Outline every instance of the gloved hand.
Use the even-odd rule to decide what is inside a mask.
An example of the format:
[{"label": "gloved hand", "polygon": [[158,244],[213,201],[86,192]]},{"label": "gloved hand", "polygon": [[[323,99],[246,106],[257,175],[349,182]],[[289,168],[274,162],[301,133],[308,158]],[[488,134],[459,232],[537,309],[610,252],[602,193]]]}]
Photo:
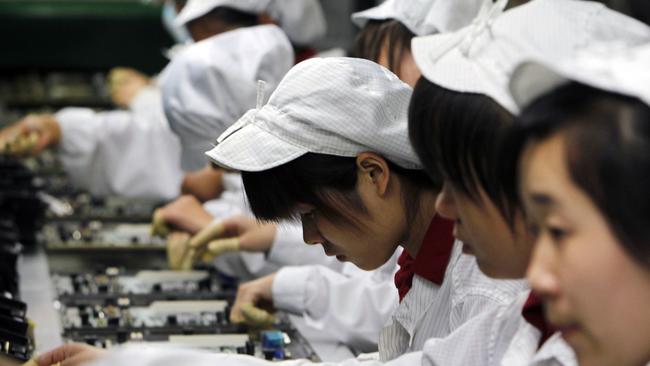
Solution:
[{"label": "gloved hand", "polygon": [[33,114],[26,117],[14,124],[0,131],[0,153],[10,154],[20,156],[34,156],[39,154],[48,147],[56,145],[61,141],[61,130],[59,124],[52,114]]},{"label": "gloved hand", "polygon": [[191,239],[189,244],[191,248],[195,250],[197,258],[204,261],[211,261],[216,257],[225,253],[238,251],[257,252],[267,252],[272,246],[277,230],[276,225],[271,223],[261,223],[251,217],[243,215],[236,215],[201,231]]},{"label": "gloved hand", "polygon": [[231,311],[230,317],[231,323],[245,323],[251,326],[262,328],[267,327],[275,322],[275,316],[270,312],[274,311],[273,304],[272,286],[276,274],[271,274],[255,280],[241,284],[238,289],[237,295]]},{"label": "gloved hand", "polygon": [[155,211],[152,220],[152,235],[166,236],[172,230],[188,232],[193,235],[208,225],[213,221],[213,217],[205,210],[200,202],[195,197],[188,195],[183,195],[174,201]]},{"label": "gloved hand", "polygon": [[183,232],[174,232],[169,235],[167,241],[167,255],[169,267],[174,270],[181,270],[186,271],[192,269],[194,252],[190,249],[189,245],[190,235]]},{"label": "gloved hand", "polygon": [[130,105],[140,91],[150,83],[149,77],[132,68],[120,67],[116,67],[110,71],[107,78],[109,91],[113,102],[117,106],[125,108]]}]

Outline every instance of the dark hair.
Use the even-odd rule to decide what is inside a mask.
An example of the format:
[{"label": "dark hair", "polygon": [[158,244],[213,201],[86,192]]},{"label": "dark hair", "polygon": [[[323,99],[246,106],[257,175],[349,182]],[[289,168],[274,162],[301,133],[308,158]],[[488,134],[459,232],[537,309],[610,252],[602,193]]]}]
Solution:
[{"label": "dark hair", "polygon": [[[356,223],[345,208],[365,214],[366,209],[356,191],[357,179],[356,158],[308,153],[290,162],[268,170],[257,172],[242,172],[243,183],[248,201],[254,215],[261,220],[274,221],[287,218],[298,219],[295,212],[296,205],[300,203],[314,205],[326,217],[335,222],[344,223]],[[419,192],[430,189],[426,174],[419,170],[405,169],[387,160],[389,168],[400,177],[401,192],[407,215],[407,222],[411,223],[414,216],[419,209]]]},{"label": "dark hair", "polygon": [[491,98],[482,94],[455,92],[437,85],[421,77],[415,86],[409,109],[409,136],[413,146],[431,180],[437,184],[442,184],[443,179],[448,181],[476,202],[480,202],[479,188],[482,188],[509,222],[513,222],[515,207],[504,191],[502,180],[498,170],[500,146],[513,120],[513,116]]},{"label": "dark hair", "polygon": [[380,56],[382,47],[386,44],[388,59],[388,69],[394,73],[399,77],[400,65],[405,52],[410,52],[411,48],[411,40],[416,36],[407,27],[397,20],[369,20],[356,37],[351,54],[352,57],[362,58],[377,62]]},{"label": "dark hair", "polygon": [[646,268],[650,268],[650,198],[648,191],[650,184],[650,106],[635,98],[601,90],[574,82],[561,87],[543,96],[524,109],[504,149],[504,155],[516,157],[508,164],[512,175],[510,194],[516,199],[519,159],[526,143],[542,140],[558,133],[564,134],[569,174],[574,183],[587,194],[604,215],[613,231],[628,253]]},{"label": "dark hair", "polygon": [[218,21],[229,26],[236,27],[248,27],[257,25],[259,21],[259,15],[246,12],[229,7],[220,6],[215,8],[205,15],[203,16],[207,19],[214,21]]}]

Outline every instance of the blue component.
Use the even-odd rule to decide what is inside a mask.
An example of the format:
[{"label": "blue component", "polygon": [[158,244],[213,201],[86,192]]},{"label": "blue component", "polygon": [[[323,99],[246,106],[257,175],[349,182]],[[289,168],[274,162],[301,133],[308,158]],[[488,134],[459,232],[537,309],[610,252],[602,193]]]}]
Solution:
[{"label": "blue component", "polygon": [[268,350],[281,350],[285,347],[284,338],[284,334],[280,331],[265,331],[261,333],[261,344],[263,349]]}]

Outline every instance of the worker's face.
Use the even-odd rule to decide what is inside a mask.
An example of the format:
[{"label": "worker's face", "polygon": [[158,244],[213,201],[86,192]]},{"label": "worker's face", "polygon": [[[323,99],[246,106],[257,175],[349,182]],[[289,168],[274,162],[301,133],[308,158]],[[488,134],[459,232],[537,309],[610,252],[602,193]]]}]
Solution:
[{"label": "worker's face", "polygon": [[408,235],[404,211],[401,202],[398,183],[394,181],[398,178],[392,177],[384,160],[375,155],[361,162],[358,173],[356,190],[361,202],[365,208],[365,212],[352,208],[340,204],[340,216],[334,221],[322,214],[321,208],[301,203],[297,208],[302,220],[304,241],[309,244],[321,244],[327,256],[334,256],[341,261],[350,261],[362,269],[367,270],[375,269],[384,264],[393,254],[397,247]]},{"label": "worker's face", "polygon": [[535,245],[527,276],[534,291],[541,295],[545,302],[545,309],[548,320],[560,330],[564,339],[575,351],[581,365],[642,365],[650,361],[650,280],[650,271],[640,266],[628,255],[612,232],[605,218],[587,195],[573,183],[568,172],[563,136],[557,133],[549,139],[527,146],[522,161],[522,196]]},{"label": "worker's face", "polygon": [[472,198],[457,188],[446,180],[436,202],[436,211],[442,216],[455,222],[454,229],[454,236],[463,243],[463,252],[475,256],[479,267],[486,275],[495,278],[520,278],[524,276],[530,253],[530,246],[526,237],[523,222],[518,217],[515,221],[514,230],[508,224],[496,206],[483,190],[479,189],[479,199]]},{"label": "worker's face", "polygon": [[[412,54],[409,50],[405,50],[404,54],[397,69],[395,73],[397,74],[402,81],[412,87],[414,87],[421,75],[420,71],[416,64]],[[386,43],[380,51],[380,54],[377,63],[387,68],[389,67],[389,62],[388,47]]]}]

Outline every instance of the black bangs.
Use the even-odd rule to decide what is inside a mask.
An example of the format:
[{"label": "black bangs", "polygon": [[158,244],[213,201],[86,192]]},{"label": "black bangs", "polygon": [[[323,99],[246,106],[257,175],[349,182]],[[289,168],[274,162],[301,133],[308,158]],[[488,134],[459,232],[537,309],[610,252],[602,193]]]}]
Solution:
[{"label": "black bangs", "polygon": [[517,157],[510,163],[511,195],[518,197],[519,161],[525,145],[543,140],[561,132],[565,142],[567,163],[570,176],[576,185],[586,193],[606,218],[612,230],[628,253],[643,266],[650,268],[650,198],[648,191],[650,185],[650,107],[638,99],[597,89],[577,83],[569,83],[539,98],[526,108],[517,120],[516,127],[505,145],[503,154]]},{"label": "black bangs", "polygon": [[[330,211],[339,211],[336,207],[338,202],[342,205],[350,204],[352,208],[363,210],[363,206],[356,194],[357,169],[355,158],[308,153],[290,162],[268,170],[259,172],[241,172],[247,198],[253,214],[259,219],[269,221],[277,221],[283,219],[297,219],[296,207],[299,203],[312,205],[320,208],[326,214]],[[328,216],[336,216],[331,212]]]},{"label": "black bangs", "polygon": [[407,27],[397,20],[369,20],[357,36],[352,49],[351,56],[378,62],[383,47],[387,46],[387,68],[399,77],[401,60],[406,52],[410,52],[411,48],[411,40],[416,36]]},{"label": "black bangs", "polygon": [[498,166],[500,146],[507,135],[513,116],[506,110],[490,98],[482,94],[454,92],[432,83],[425,78],[420,78],[415,87],[409,110],[409,133],[411,141],[427,172],[431,179],[438,184],[442,184],[443,177],[461,191],[478,202],[480,195],[480,188],[484,190],[507,219],[511,220],[514,214],[514,209],[511,203],[507,200]]}]

